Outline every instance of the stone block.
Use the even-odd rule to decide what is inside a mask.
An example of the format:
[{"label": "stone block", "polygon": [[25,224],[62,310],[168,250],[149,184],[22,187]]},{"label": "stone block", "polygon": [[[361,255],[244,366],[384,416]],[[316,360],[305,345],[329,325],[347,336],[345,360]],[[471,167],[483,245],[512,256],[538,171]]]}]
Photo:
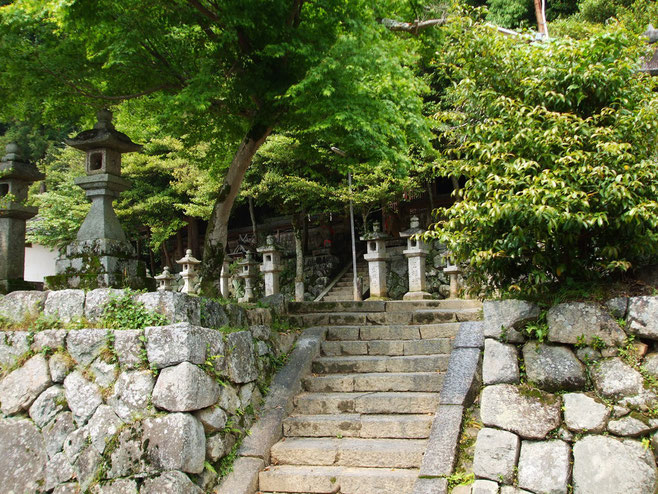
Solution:
[{"label": "stone block", "polygon": [[116,439],[116,447],[110,452],[107,464],[106,478],[113,479],[121,477],[127,477],[132,475],[149,473],[154,471],[153,467],[144,460],[146,456],[142,444],[142,437],[143,431],[141,422],[138,422],[120,430]]},{"label": "stone block", "polygon": [[48,364],[44,356],[40,354],[38,354],[31,358],[21,367],[12,372],[0,381],[0,409],[6,415],[12,415],[22,411],[26,411],[43,391],[47,389],[52,383],[49,373]]},{"label": "stone block", "polygon": [[657,485],[655,461],[651,452],[645,448],[639,441],[623,440],[605,436],[586,436],[576,442],[573,448],[573,480],[574,494],[645,494],[655,492]]},{"label": "stone block", "polygon": [[465,322],[459,323],[459,331],[456,336],[453,345],[454,348],[483,348],[485,343],[484,332],[484,323],[481,321],[467,321]]},{"label": "stone block", "polygon": [[413,494],[448,494],[448,483],[447,479],[443,478],[420,478],[416,480],[413,489]]},{"label": "stone block", "polygon": [[0,366],[8,368],[14,365],[19,357],[20,357],[30,350],[28,339],[28,332],[22,331],[0,332]]},{"label": "stone block", "polygon": [[54,350],[61,348],[65,348],[66,343],[67,331],[65,330],[57,330],[54,329],[50,330],[44,330],[35,333],[32,348],[35,352],[39,352],[47,348]]},{"label": "stone block", "polygon": [[50,490],[54,489],[58,485],[73,479],[74,472],[72,467],[64,453],[59,453],[47,462],[45,476],[45,489]]},{"label": "stone block", "polygon": [[640,394],[644,388],[644,381],[641,374],[619,358],[609,358],[601,361],[591,372],[591,377],[595,388],[602,396],[612,399],[619,399]]},{"label": "stone block", "polygon": [[[467,405],[474,397],[477,391],[478,383],[478,377],[477,373],[481,352],[479,348],[460,348],[452,351],[445,376],[443,385],[440,396],[440,404],[451,405]],[[438,365],[432,368],[424,369],[416,369],[420,371],[430,371],[438,369]]]},{"label": "stone block", "polygon": [[119,428],[123,425],[123,421],[119,418],[113,409],[109,406],[101,404],[90,419],[87,425],[87,430],[89,434],[91,444],[101,455],[105,452],[107,441],[118,432]]},{"label": "stone block", "polygon": [[258,490],[259,482],[259,473],[265,466],[263,460],[258,458],[240,457],[235,461],[233,471],[226,476],[215,491],[215,494],[252,494]]},{"label": "stone block", "polygon": [[15,493],[36,492],[40,491],[45,480],[45,475],[47,459],[43,438],[33,423],[28,420],[0,420],[0,471],[0,485],[4,493]]},{"label": "stone block", "polygon": [[183,362],[175,366],[166,368],[161,371],[153,391],[152,400],[156,407],[172,412],[181,412],[199,410],[215,404],[219,398],[220,388],[216,381],[197,366],[187,362]]},{"label": "stone block", "polygon": [[229,317],[223,305],[214,300],[205,298],[200,298],[200,326],[208,328],[220,328],[229,325]]},{"label": "stone block", "polygon": [[535,304],[525,301],[524,300],[511,300],[489,301],[484,301],[483,305],[484,323],[484,336],[488,338],[503,339],[510,342],[524,342],[524,337],[518,330],[531,321],[536,320],[539,315],[539,307]]},{"label": "stone block", "polygon": [[570,457],[571,449],[568,443],[558,440],[550,441],[522,441],[518,470],[518,483],[519,487],[535,492],[550,494],[567,494],[570,477]]},{"label": "stone block", "polygon": [[471,490],[471,494],[498,494],[499,490],[499,486],[497,482],[492,481],[488,480],[478,479],[472,484]]},{"label": "stone block", "polygon": [[249,331],[242,331],[228,334],[226,340],[226,346],[228,355],[226,359],[229,378],[232,382],[241,384],[254,381],[258,376],[254,354],[254,348],[252,336]]},{"label": "stone block", "polygon": [[613,434],[619,436],[636,437],[644,435],[658,428],[658,426],[653,426],[647,419],[642,420],[637,416],[629,415],[618,419],[612,420],[608,424],[608,431]]},{"label": "stone block", "polygon": [[173,413],[165,416],[147,419],[143,421],[143,442],[148,460],[155,468],[163,470],[180,470],[187,473],[199,473],[203,472],[206,450],[205,437],[203,427],[199,421],[191,415],[184,413]]},{"label": "stone block", "polygon": [[458,405],[441,405],[436,412],[430,433],[428,444],[422,462],[420,470],[420,475],[433,477],[448,476],[452,473],[457,457],[457,453],[458,441],[461,430],[461,425],[463,413],[463,407]]},{"label": "stone block", "polygon": [[481,396],[481,419],[486,426],[501,428],[515,433],[526,439],[543,439],[552,430],[558,427],[561,421],[561,401],[559,397],[534,389],[523,390],[515,386],[504,384],[485,387]]},{"label": "stone block", "polygon": [[179,364],[186,361],[195,364],[204,364],[206,357],[206,350],[208,342],[206,334],[206,329],[186,323],[179,323],[171,325],[158,327],[149,327],[145,329],[146,347],[149,363],[159,369]]},{"label": "stone block", "polygon": [[46,425],[60,412],[67,408],[63,386],[56,385],[50,387],[40,394],[31,406],[29,410],[30,417],[40,429]]},{"label": "stone block", "polygon": [[264,341],[269,339],[271,335],[271,330],[270,326],[262,324],[257,325],[253,325],[249,327],[249,330],[252,334],[253,338]]},{"label": "stone block", "polygon": [[610,416],[610,411],[607,406],[597,401],[593,398],[583,393],[568,393],[563,395],[564,409],[564,417],[565,423],[568,429],[574,432],[580,433],[587,432],[596,433],[601,432],[605,429],[607,421]]},{"label": "stone block", "polygon": [[160,494],[164,493],[177,494],[203,494],[203,491],[191,481],[187,475],[179,471],[169,471],[163,473],[157,477],[146,479],[143,484],[140,490],[140,494]]},{"label": "stone block", "polygon": [[50,373],[52,381],[56,383],[63,383],[66,377],[72,368],[73,364],[69,358],[62,353],[56,353],[51,356],[48,362],[49,368]]},{"label": "stone block", "polygon": [[42,429],[42,433],[45,445],[45,450],[49,458],[53,458],[58,453],[62,451],[65,440],[75,429],[75,425],[73,421],[72,414],[69,412],[63,412],[56,416],[56,418]]},{"label": "stone block", "polygon": [[67,376],[64,382],[65,396],[73,415],[75,422],[80,426],[84,424],[94,413],[103,400],[101,395],[99,386],[87,380],[80,372],[76,370]]},{"label": "stone block", "polygon": [[53,291],[49,292],[45,302],[44,313],[47,317],[51,317],[66,322],[81,320],[84,316],[84,312],[85,294],[83,290],[66,289],[66,290]]},{"label": "stone block", "polygon": [[194,325],[201,325],[201,305],[200,298],[191,296],[184,293],[163,291],[145,293],[136,295],[135,300],[143,304],[149,310],[165,315],[170,322],[175,323],[180,323],[185,322]]},{"label": "stone block", "polygon": [[95,322],[100,322],[102,319],[106,304],[112,299],[121,297],[125,292],[124,290],[109,288],[99,288],[87,292],[85,300],[84,316],[88,321]]},{"label": "stone block", "polygon": [[[93,494],[138,494],[138,489],[136,480],[132,479],[118,479],[99,485],[93,490]],[[174,491],[165,491],[173,493]]]},{"label": "stone block", "polygon": [[527,342],[523,348],[523,353],[526,371],[528,380],[537,386],[548,391],[575,390],[583,389],[587,383],[585,367],[578,359],[571,349],[565,346],[553,346],[535,342]]},{"label": "stone block", "polygon": [[621,345],[627,336],[612,316],[597,303],[569,302],[553,306],[548,312],[547,321],[549,326],[548,341],[576,345],[583,341],[588,344],[592,343],[597,338],[609,346]]},{"label": "stone block", "polygon": [[142,340],[144,334],[143,330],[121,330],[119,331],[114,331],[114,349],[117,355],[120,367],[124,370],[133,370],[138,368],[143,365],[149,364],[143,360],[144,346]]},{"label": "stone block", "polygon": [[195,412],[195,416],[202,424],[206,433],[211,434],[219,431],[223,429],[227,422],[227,414],[218,406],[212,406]]},{"label": "stone block", "polygon": [[508,384],[517,384],[519,380],[518,354],[515,346],[503,343],[491,338],[486,338],[484,346],[484,359],[482,367],[482,378],[485,385],[499,384],[503,383]]},{"label": "stone block", "polygon": [[473,471],[477,477],[509,483],[513,481],[516,464],[519,454],[520,441],[518,435],[505,431],[488,428],[483,428],[478,434],[475,447],[475,453],[473,463]]},{"label": "stone block", "polygon": [[0,314],[13,322],[19,323],[27,319],[36,318],[44,309],[45,303],[49,292],[31,291],[13,291],[0,299]]},{"label": "stone block", "polygon": [[108,345],[108,330],[104,329],[84,329],[82,330],[74,330],[69,332],[67,338],[67,349],[72,358],[79,364],[86,366],[90,365],[101,353]]},{"label": "stone block", "polygon": [[150,371],[125,371],[120,374],[114,386],[114,390],[112,396],[108,399],[108,403],[112,406],[119,417],[124,421],[129,422],[140,416],[149,415],[150,398],[155,384],[155,379]]},{"label": "stone block", "polygon": [[642,338],[646,338],[654,340],[658,340],[658,297],[654,296],[644,296],[642,297],[631,297],[629,301],[627,323],[627,331]]}]

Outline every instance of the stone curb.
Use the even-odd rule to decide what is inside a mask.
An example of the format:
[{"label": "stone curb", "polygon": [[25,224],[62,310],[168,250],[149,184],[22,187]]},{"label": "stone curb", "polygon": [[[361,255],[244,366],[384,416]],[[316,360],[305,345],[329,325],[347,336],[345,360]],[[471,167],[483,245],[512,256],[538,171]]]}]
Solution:
[{"label": "stone curb", "polygon": [[301,388],[301,381],[310,371],[312,362],[319,352],[326,333],[327,327],[313,327],[305,330],[297,340],[287,364],[275,375],[270,386],[270,391],[260,412],[260,417],[251,429],[250,435],[246,436],[238,452],[239,456],[234,465],[234,469],[215,490],[215,494],[254,494],[258,488],[258,473],[269,463],[271,447],[282,437],[282,423],[293,408],[293,399]]},{"label": "stone curb", "polygon": [[413,494],[447,494],[447,476],[452,474],[457,457],[457,448],[463,415],[464,407],[471,403],[478,389],[478,370],[484,345],[483,324],[479,322],[463,322],[456,337],[440,396],[439,406],[435,415],[426,450],[421,465],[419,477],[414,486]]}]

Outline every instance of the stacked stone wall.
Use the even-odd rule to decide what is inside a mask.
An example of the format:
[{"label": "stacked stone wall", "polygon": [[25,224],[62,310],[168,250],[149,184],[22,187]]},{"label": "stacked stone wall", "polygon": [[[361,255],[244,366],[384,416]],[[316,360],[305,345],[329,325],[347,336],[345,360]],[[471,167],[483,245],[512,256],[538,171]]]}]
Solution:
[{"label": "stacked stone wall", "polygon": [[[210,300],[167,292],[138,294],[134,297],[150,308],[166,315],[172,324],[135,330],[117,330],[101,328],[71,329],[39,329],[26,327],[24,331],[0,331],[0,491],[8,493],[117,493],[210,492],[235,455],[236,445],[254,421],[276,361],[292,348],[295,334],[274,332],[272,309],[249,309],[236,305],[225,306]],[[34,321],[39,314],[49,314],[72,324],[99,321],[105,303],[116,291],[101,289],[85,293],[79,290],[44,292],[15,292],[0,299],[0,313],[7,322]]]},{"label": "stacked stone wall", "polygon": [[578,302],[557,304],[544,313],[535,304],[517,300],[484,302],[484,319],[485,346],[482,373],[484,386],[480,396],[480,411],[483,428],[477,436],[473,466],[476,480],[472,487],[472,494],[552,493],[597,494],[651,494],[658,488],[655,452],[658,447],[658,297],[615,298],[604,304]]}]

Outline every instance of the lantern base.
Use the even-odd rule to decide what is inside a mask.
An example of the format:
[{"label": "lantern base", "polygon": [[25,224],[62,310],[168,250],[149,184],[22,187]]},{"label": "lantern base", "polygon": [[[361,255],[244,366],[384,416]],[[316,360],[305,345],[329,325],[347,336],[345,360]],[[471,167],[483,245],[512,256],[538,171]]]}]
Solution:
[{"label": "lantern base", "polygon": [[422,291],[411,291],[404,294],[403,299],[404,300],[428,300],[432,299],[432,295],[430,293]]},{"label": "lantern base", "polygon": [[103,288],[126,288],[155,290],[155,279],[146,276],[146,265],[137,259],[133,248],[129,243],[108,239],[74,242],[67,247],[66,254],[58,259],[56,263],[57,274],[46,278],[46,286],[51,289],[78,288],[86,289]]}]

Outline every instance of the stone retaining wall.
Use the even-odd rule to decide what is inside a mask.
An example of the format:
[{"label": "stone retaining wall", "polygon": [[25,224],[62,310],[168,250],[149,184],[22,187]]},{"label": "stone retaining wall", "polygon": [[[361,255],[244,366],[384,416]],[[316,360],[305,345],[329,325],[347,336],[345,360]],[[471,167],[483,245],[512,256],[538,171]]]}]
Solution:
[{"label": "stone retaining wall", "polygon": [[[481,418],[484,425],[477,438],[473,468],[477,480],[472,487],[472,494],[552,493],[597,494],[651,494],[658,488],[655,452],[658,441],[658,297],[615,298],[604,305],[577,302],[557,304],[540,317],[540,308],[527,302],[516,300],[484,302],[485,347],[482,373],[484,385],[480,396]],[[528,336],[545,336],[543,343]]]},{"label": "stone retaining wall", "polygon": [[[271,309],[247,309],[175,293],[149,293],[134,295],[147,306],[167,315],[173,324],[136,330],[85,329],[0,332],[0,484],[3,493],[51,492],[59,494],[84,492],[103,493],[152,493],[175,492],[196,493],[211,491],[230,454],[237,442],[251,426],[267,388],[275,359],[290,350],[296,335],[273,332]],[[75,289],[56,292],[15,292],[0,299],[0,315],[15,321],[33,319],[40,310],[63,320],[97,320],[112,290],[96,290],[86,293]],[[229,331],[202,327],[201,323],[218,327],[244,327],[249,329]]]}]

